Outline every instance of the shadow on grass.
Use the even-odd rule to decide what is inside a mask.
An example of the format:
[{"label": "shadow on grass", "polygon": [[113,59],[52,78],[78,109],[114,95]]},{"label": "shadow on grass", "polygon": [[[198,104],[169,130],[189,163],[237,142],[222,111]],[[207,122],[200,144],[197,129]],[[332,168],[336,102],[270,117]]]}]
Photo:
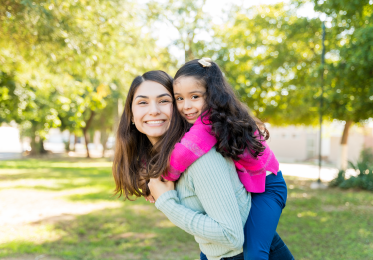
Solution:
[{"label": "shadow on grass", "polygon": [[[14,241],[0,245],[0,256],[9,256],[29,254],[46,254],[61,257],[65,259],[88,259],[92,260],[113,259],[138,259],[143,260],[148,259],[177,260],[175,259],[185,260],[196,259],[199,253],[198,246],[193,237],[170,223],[161,212],[155,209],[154,205],[143,205],[136,203],[126,203],[124,207],[116,209],[107,209],[94,212],[86,215],[78,216],[73,219],[59,221],[52,223],[52,229],[62,235],[55,241],[40,243],[36,241]],[[32,224],[35,225],[42,225],[47,223],[50,225],[52,219],[45,219]]]}]

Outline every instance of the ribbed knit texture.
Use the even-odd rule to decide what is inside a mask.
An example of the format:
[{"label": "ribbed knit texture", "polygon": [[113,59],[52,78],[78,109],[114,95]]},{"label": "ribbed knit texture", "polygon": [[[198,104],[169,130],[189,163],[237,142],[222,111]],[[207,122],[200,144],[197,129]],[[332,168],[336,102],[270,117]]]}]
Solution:
[{"label": "ribbed knit texture", "polygon": [[243,228],[248,217],[251,205],[251,194],[247,192],[238,177],[235,166],[232,160],[225,158],[213,148],[208,152],[197,160],[183,173],[176,185],[176,190],[169,191],[161,195],[156,201],[155,206],[165,214],[173,223],[187,232],[195,236],[195,240],[199,243],[201,251],[206,254],[209,260],[219,260],[223,257],[227,257],[234,256],[242,252],[242,246],[244,241]]},{"label": "ribbed knit texture", "polygon": [[[170,157],[170,167],[168,173],[164,178],[171,181],[176,181],[181,175],[181,173],[195,161],[210,150],[217,142],[216,138],[211,132],[211,126],[206,118],[203,124],[200,116],[192,127],[176,145]],[[273,152],[268,146],[264,139],[261,143],[266,147],[262,154],[256,158],[252,156],[250,152],[247,149],[243,154],[239,156],[239,160],[234,161],[239,178],[248,192],[261,193],[265,192],[266,171],[276,174],[279,170],[279,163]]]}]

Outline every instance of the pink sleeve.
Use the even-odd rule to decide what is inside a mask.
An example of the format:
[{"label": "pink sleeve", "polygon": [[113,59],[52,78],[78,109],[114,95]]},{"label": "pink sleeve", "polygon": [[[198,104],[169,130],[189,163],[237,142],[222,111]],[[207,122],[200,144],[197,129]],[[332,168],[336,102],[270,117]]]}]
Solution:
[{"label": "pink sleeve", "polygon": [[199,118],[188,132],[184,136],[179,143],[176,144],[174,149],[171,154],[170,159],[170,167],[167,174],[163,177],[167,180],[171,181],[175,181],[180,178],[181,173],[185,171],[190,165],[203,155],[207,153],[217,142],[216,138],[211,134],[211,126],[203,124]]},{"label": "pink sleeve", "polygon": [[245,187],[247,191],[257,193],[261,193],[265,191],[266,172],[269,171],[276,175],[279,170],[279,163],[275,156],[273,152],[269,147],[267,143],[262,139],[262,144],[266,147],[262,154],[256,158],[246,149],[243,154],[239,156],[239,161],[234,161],[237,171],[238,175],[241,181]]}]

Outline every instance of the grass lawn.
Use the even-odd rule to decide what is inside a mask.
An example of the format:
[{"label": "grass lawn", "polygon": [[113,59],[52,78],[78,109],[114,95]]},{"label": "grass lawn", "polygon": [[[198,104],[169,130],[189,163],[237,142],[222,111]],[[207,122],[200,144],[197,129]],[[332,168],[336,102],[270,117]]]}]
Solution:
[{"label": "grass lawn", "polygon": [[[142,199],[132,202],[112,197],[113,183],[111,175],[111,163],[103,159],[37,160],[27,160],[0,161],[0,258],[25,259],[29,256],[47,255],[59,259],[131,259],[135,260],[156,259],[185,260],[198,258],[199,250],[194,238],[175,226],[151,204]],[[279,223],[278,232],[293,253],[296,259],[373,259],[373,193],[361,191],[343,191],[338,189],[316,190],[309,190],[310,181],[293,177],[285,177],[289,188],[287,205]]]}]

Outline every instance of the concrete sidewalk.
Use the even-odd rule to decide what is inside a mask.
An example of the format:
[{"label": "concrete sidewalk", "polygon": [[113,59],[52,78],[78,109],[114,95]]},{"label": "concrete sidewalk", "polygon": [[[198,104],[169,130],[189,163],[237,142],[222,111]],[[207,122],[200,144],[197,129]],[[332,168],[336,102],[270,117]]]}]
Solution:
[{"label": "concrete sidewalk", "polygon": [[[293,176],[306,178],[316,180],[319,178],[319,167],[315,165],[300,164],[280,163],[280,169],[285,176]],[[321,181],[325,182],[329,182],[330,181],[336,177],[338,173],[338,169],[336,168],[331,167],[323,166],[321,170]],[[352,175],[356,174],[355,173],[352,169],[348,169],[350,170],[347,170],[347,176]]]},{"label": "concrete sidewalk", "polygon": [[0,160],[6,160],[17,159],[22,158],[22,153],[18,153],[4,152],[0,152]]}]

